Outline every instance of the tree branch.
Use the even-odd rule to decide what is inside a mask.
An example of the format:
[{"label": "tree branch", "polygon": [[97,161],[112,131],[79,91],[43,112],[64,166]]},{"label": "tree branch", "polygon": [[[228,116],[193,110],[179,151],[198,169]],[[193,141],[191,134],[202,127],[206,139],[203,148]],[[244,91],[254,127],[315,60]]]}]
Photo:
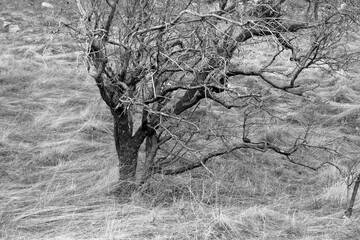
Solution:
[{"label": "tree branch", "polygon": [[252,149],[264,152],[270,149],[271,150],[277,153],[282,155],[289,156],[298,150],[298,148],[302,145],[299,145],[288,150],[282,150],[278,147],[270,143],[262,142],[258,143],[254,143],[250,142],[248,143],[242,143],[236,144],[230,147],[226,147],[213,152],[208,154],[204,156],[196,162],[176,169],[159,169],[155,172],[157,173],[161,173],[165,175],[174,175],[186,172],[203,166],[211,159],[215,157],[230,153],[236,150],[241,149]]}]

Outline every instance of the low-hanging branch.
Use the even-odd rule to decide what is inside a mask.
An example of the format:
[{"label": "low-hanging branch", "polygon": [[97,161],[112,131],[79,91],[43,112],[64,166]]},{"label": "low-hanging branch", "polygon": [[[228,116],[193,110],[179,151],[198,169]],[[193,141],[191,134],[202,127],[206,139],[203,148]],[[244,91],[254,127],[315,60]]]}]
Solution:
[{"label": "low-hanging branch", "polygon": [[298,150],[301,145],[293,147],[288,150],[283,150],[276,146],[270,143],[264,142],[255,143],[249,142],[251,143],[243,143],[235,144],[231,146],[223,148],[213,152],[209,153],[202,157],[196,162],[174,169],[162,169],[160,168],[154,169],[155,173],[160,173],[164,175],[174,175],[182,173],[201,167],[205,166],[206,163],[213,158],[216,157],[231,153],[236,150],[243,149],[251,149],[264,152],[268,150],[271,150],[277,153],[285,156],[289,156]]}]

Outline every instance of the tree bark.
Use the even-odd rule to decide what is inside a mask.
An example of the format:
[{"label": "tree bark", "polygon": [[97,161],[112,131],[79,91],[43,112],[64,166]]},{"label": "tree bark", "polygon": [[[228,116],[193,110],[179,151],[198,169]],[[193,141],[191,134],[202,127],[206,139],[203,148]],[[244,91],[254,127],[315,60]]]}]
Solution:
[{"label": "tree bark", "polygon": [[140,181],[140,185],[144,184],[154,173],[154,169],[155,165],[154,161],[159,147],[158,144],[158,138],[156,133],[157,132],[153,130],[151,133],[147,135],[145,145],[145,160],[142,173],[141,174]]},{"label": "tree bark", "polygon": [[347,217],[351,217],[353,211],[353,207],[356,199],[356,197],[360,183],[360,173],[357,177],[356,181],[355,182],[352,194],[347,210],[345,212],[345,216]]},{"label": "tree bark", "polygon": [[146,136],[145,130],[139,129],[133,136],[133,123],[127,110],[123,109],[122,111],[112,111],[114,119],[114,137],[117,154],[119,162],[119,190],[121,194],[130,193],[136,188],[136,175],[138,156],[139,149]]}]

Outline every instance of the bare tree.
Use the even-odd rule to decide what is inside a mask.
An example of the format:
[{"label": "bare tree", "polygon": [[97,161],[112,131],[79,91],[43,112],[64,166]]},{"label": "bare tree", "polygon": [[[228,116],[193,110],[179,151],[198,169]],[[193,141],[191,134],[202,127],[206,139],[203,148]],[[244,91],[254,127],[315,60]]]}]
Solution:
[{"label": "bare tree", "polygon": [[312,17],[313,16],[317,21],[319,12],[319,7],[320,1],[318,0],[305,0],[308,4],[307,11],[306,9],[306,14],[308,17]]},{"label": "bare tree", "polygon": [[347,5],[346,0],[304,0],[307,4],[306,14],[305,15],[307,19],[312,19],[319,20],[319,17],[322,16],[326,18],[328,17],[330,12],[333,13],[336,8],[339,11],[343,11],[346,7]]},{"label": "bare tree", "polygon": [[[292,1],[280,0],[259,1],[247,4],[248,11],[244,12],[238,1],[220,0],[212,10],[204,1],[196,0],[179,1],[129,0],[77,0],[78,13],[81,17],[77,25],[66,25],[76,32],[80,41],[87,42],[87,61],[90,74],[94,78],[102,98],[109,108],[114,119],[114,137],[118,157],[121,188],[127,190],[145,182],[151,176],[159,173],[170,175],[182,173],[205,165],[210,159],[241,149],[251,149],[259,151],[271,150],[289,158],[293,154],[306,145],[307,132],[294,138],[294,141],[282,145],[263,138],[258,132],[250,131],[256,124],[251,120],[256,115],[265,112],[271,116],[271,112],[264,108],[269,99],[269,88],[300,96],[315,86],[302,86],[298,82],[306,68],[329,66],[335,68],[351,60],[353,55],[338,50],[344,47],[343,40],[354,21],[353,17],[341,13],[335,8],[330,8],[320,22],[303,21],[299,9],[291,10]],[[253,77],[268,88],[248,91],[233,87],[239,77]],[[237,122],[231,124],[217,115],[214,121],[205,122],[205,116],[211,115],[211,111],[206,112],[206,106],[213,106],[219,111],[237,113]],[[250,62],[259,46],[268,48],[268,52],[261,62]],[[275,68],[278,61],[286,61],[286,70]],[[139,160],[139,152],[143,145],[145,149],[145,156]]]}]

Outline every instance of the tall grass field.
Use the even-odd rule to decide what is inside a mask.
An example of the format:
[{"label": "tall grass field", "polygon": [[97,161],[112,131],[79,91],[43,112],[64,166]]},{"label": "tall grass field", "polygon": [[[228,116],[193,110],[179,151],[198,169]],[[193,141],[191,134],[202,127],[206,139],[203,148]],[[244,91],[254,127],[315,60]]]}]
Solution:
[{"label": "tall grass field", "polygon": [[[360,240],[360,204],[356,200],[353,216],[347,219],[344,214],[351,191],[346,184],[346,178],[333,166],[325,166],[316,171],[293,164],[284,158],[270,152],[239,151],[214,160],[205,168],[175,176],[154,176],[146,185],[146,190],[133,195],[128,201],[121,201],[111,192],[116,188],[118,176],[118,164],[115,147],[113,142],[112,117],[106,105],[101,99],[94,81],[88,74],[82,62],[80,49],[64,31],[57,32],[59,20],[56,16],[57,8],[41,8],[41,1],[12,1],[2,0],[0,4],[0,23],[10,21],[21,29],[16,32],[0,31],[0,239],[16,240],[65,239],[109,239],[113,240],[128,239],[189,239],[285,240],[289,239],[306,240]],[[318,81],[322,84],[311,104],[322,118],[313,141],[348,141],[346,152],[358,156],[360,141],[360,93],[359,70],[355,69],[350,76],[340,73],[333,75],[325,75],[316,70],[309,71],[307,81]],[[298,122],[308,117],[301,109],[292,109],[288,127],[298,126]],[[346,159],[337,159],[337,163],[345,168],[354,163]],[[270,135],[287,129],[274,126]],[[295,98],[298,103],[306,100]],[[289,106],[278,105],[279,109]]]}]

